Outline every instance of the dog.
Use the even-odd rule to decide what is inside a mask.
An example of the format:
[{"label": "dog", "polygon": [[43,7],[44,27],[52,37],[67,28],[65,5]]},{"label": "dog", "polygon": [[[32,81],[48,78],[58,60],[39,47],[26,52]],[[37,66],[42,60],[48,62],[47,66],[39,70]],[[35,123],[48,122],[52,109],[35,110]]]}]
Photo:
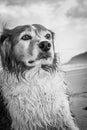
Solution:
[{"label": "dog", "polygon": [[38,24],[34,24],[32,25],[24,25],[18,26],[12,29],[8,29],[4,28],[2,34],[0,38],[0,52],[1,56],[2,68],[0,72],[0,82],[1,90],[0,88],[1,107],[1,116],[2,114],[4,120],[5,116],[8,121],[10,122],[6,125],[5,124],[6,121],[3,122],[1,119],[1,124],[0,128],[3,130],[2,125],[4,128],[4,130],[10,129],[15,130],[79,130],[75,123],[71,113],[70,110],[68,97],[67,92],[67,85],[66,85],[62,75],[62,72],[60,68],[60,63],[59,58],[55,52],[54,39],[54,33],[50,30],[43,26]]}]

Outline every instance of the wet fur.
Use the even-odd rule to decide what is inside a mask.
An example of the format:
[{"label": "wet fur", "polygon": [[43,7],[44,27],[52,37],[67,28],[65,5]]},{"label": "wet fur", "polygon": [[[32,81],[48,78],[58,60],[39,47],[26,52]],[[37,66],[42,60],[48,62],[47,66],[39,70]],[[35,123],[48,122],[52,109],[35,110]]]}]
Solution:
[{"label": "wet fur", "polygon": [[[70,112],[68,97],[67,92],[67,87],[63,79],[62,73],[60,69],[59,68],[59,63],[57,55],[55,54],[52,64],[48,65],[37,66],[28,68],[22,63],[17,61],[14,56],[11,49],[13,47],[6,45],[9,43],[5,43],[3,47],[3,43],[6,38],[7,34],[10,35],[9,33],[5,31],[3,36],[2,34],[1,38],[0,49],[1,51],[2,69],[0,72],[0,78],[1,94],[3,98],[4,104],[10,115],[9,117],[11,118],[10,125],[11,123],[11,128],[15,130],[79,130],[75,124],[73,120],[73,118]],[[2,52],[4,51],[5,53]]]}]

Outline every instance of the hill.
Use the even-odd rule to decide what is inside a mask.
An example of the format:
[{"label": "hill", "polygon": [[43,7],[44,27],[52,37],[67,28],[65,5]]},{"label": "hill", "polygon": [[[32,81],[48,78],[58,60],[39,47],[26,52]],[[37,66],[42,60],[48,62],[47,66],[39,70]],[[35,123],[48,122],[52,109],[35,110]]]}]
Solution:
[{"label": "hill", "polygon": [[80,54],[75,56],[71,58],[69,62],[65,64],[87,64],[87,52],[84,53]]},{"label": "hill", "polygon": [[74,70],[87,69],[87,52],[80,54],[75,56],[71,58],[69,62],[65,63],[62,67],[64,71],[70,71]]}]

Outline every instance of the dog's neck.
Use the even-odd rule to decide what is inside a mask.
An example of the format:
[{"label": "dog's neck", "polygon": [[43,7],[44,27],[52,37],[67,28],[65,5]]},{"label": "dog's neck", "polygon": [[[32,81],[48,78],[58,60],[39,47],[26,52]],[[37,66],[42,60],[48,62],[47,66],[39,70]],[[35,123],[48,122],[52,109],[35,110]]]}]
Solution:
[{"label": "dog's neck", "polygon": [[37,66],[30,68],[23,70],[25,71],[20,71],[16,73],[11,71],[11,73],[9,70],[2,68],[2,71],[0,72],[2,77],[0,79],[3,79],[1,80],[5,82],[3,83],[10,82],[8,83],[13,82],[14,78],[16,82],[18,82],[23,80],[24,82],[24,79],[26,83],[26,79],[28,81],[32,79],[34,79],[34,78],[36,75],[42,77],[40,78],[48,77],[49,75],[49,77],[53,75],[58,71],[56,70],[54,71],[52,67],[47,65],[43,65],[45,66]]}]

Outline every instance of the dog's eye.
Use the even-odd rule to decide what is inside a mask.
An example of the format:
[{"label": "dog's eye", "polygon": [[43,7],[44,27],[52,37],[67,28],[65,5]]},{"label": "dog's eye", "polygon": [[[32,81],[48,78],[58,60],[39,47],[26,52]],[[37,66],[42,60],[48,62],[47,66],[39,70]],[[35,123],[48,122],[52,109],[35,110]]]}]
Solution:
[{"label": "dog's eye", "polygon": [[46,39],[50,39],[51,37],[51,35],[49,34],[47,34],[45,35]]},{"label": "dog's eye", "polygon": [[23,40],[31,40],[32,38],[30,35],[26,34],[20,38]]}]

